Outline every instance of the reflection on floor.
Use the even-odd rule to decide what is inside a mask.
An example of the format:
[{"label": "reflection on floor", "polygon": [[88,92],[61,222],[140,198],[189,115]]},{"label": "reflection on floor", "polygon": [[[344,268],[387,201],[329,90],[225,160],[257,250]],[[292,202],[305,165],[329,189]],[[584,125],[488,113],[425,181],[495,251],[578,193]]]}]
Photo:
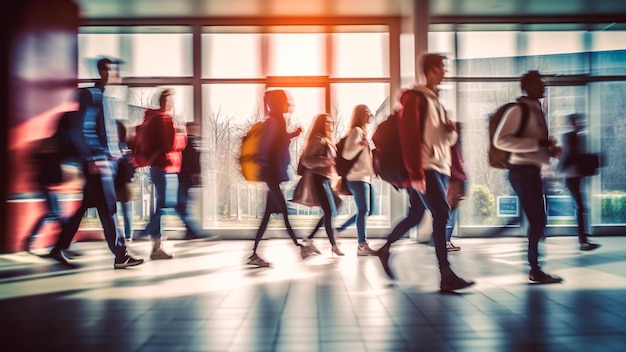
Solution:
[{"label": "reflection on floor", "polygon": [[[398,278],[394,283],[385,277],[376,257],[356,257],[356,240],[344,238],[338,241],[346,257],[331,257],[330,247],[323,238],[316,241],[323,254],[301,262],[295,247],[286,240],[263,241],[259,254],[274,265],[267,269],[251,269],[242,264],[253,244],[249,241],[195,242],[169,241],[165,245],[176,257],[169,261],[150,261],[139,267],[122,270],[112,270],[112,257],[103,242],[73,244],[73,249],[83,252],[78,269],[65,269],[47,259],[21,253],[0,256],[0,335],[3,351],[347,351],[622,351],[626,348],[626,242],[624,237],[605,237],[593,239],[603,245],[599,250],[586,253],[578,251],[575,237],[548,238],[542,248],[545,271],[565,277],[563,285],[528,285],[524,238],[459,239],[454,243],[463,249],[450,255],[453,266],[460,276],[477,280],[477,285],[459,294],[438,294],[438,278],[433,247],[402,240],[392,247],[391,262]],[[150,243],[137,240],[129,245],[134,253],[148,258]],[[373,240],[372,247],[377,248],[381,241]]]}]

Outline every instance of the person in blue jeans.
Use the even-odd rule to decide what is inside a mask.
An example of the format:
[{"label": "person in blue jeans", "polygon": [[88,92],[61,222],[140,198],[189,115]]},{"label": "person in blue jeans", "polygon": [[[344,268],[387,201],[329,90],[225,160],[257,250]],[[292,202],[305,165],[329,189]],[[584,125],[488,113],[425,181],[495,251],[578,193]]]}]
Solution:
[{"label": "person in blue jeans", "polygon": [[338,228],[338,231],[342,231],[356,221],[358,241],[357,252],[357,256],[366,256],[375,254],[375,251],[370,248],[367,241],[367,233],[366,218],[371,215],[375,204],[374,190],[372,184],[374,173],[372,158],[372,154],[366,128],[372,117],[372,113],[366,105],[357,105],[353,110],[349,128],[342,157],[349,160],[357,158],[355,162],[344,178],[348,188],[353,195],[357,210],[356,214],[351,217]]},{"label": "person in blue jeans", "polygon": [[[549,136],[548,127],[540,101],[544,96],[546,85],[538,71],[530,71],[521,76],[521,89],[526,95],[519,98],[517,105],[509,109],[504,115],[494,134],[494,146],[499,149],[511,152],[509,159],[509,178],[511,185],[518,197],[522,209],[528,220],[529,224],[527,235],[528,239],[528,260],[530,267],[529,280],[536,283],[549,284],[562,282],[562,278],[548,274],[541,270],[539,262],[538,246],[541,239],[545,238],[546,214],[544,199],[544,189],[541,174],[542,165],[550,165],[550,157],[558,157],[562,148],[556,145],[556,138]],[[528,109],[528,120],[522,132],[518,133],[519,127],[522,123],[522,109],[519,104],[525,104]]]},{"label": "person in blue jeans", "polygon": [[[451,147],[457,140],[458,136],[455,123],[448,119],[446,112],[438,97],[438,87],[445,75],[445,56],[429,52],[420,57],[422,71],[426,79],[426,85],[417,85],[412,89],[403,92],[400,98],[401,107],[398,123],[398,135],[402,152],[402,160],[408,175],[402,186],[409,194],[410,205],[407,217],[395,226],[385,244],[376,252],[388,277],[394,277],[389,264],[389,247],[410,229],[420,223],[426,207],[431,211],[433,220],[433,234],[440,275],[440,290],[445,293],[458,290],[471,286],[474,282],[465,280],[457,276],[451,268],[448,258],[445,240],[446,225],[450,209],[446,194],[451,169]],[[427,104],[427,109],[420,109],[422,104]]]}]

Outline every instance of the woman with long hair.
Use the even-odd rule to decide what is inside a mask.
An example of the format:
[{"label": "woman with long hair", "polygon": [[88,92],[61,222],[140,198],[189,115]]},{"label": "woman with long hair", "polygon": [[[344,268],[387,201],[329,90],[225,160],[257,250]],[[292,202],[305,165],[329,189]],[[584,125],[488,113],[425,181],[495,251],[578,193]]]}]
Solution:
[{"label": "woman with long hair", "polygon": [[271,90],[265,92],[264,97],[265,112],[267,117],[263,126],[263,139],[259,147],[259,154],[263,160],[261,162],[261,180],[266,183],[268,188],[265,212],[259,228],[256,234],[252,254],[247,260],[247,264],[262,267],[269,267],[270,263],[262,259],[257,253],[258,245],[265,232],[272,213],[282,213],[286,229],[294,244],[300,248],[300,254],[303,259],[311,255],[310,248],[299,243],[290,223],[288,217],[286,201],[280,187],[281,182],[289,180],[287,169],[290,163],[289,146],[291,138],[298,136],[302,131],[301,127],[291,133],[287,133],[284,113],[289,111],[290,105],[286,93],[282,90]]},{"label": "woman with long hair", "polygon": [[[332,133],[334,129],[334,120],[327,114],[321,114],[316,116],[307,137],[299,163],[298,172],[302,178],[292,201],[300,204],[321,206],[323,213],[323,219],[326,232],[332,248],[332,253],[341,256],[345,255],[336,244],[332,223],[337,212],[337,204],[339,200],[332,188],[331,179],[336,173],[335,167],[336,147],[332,140]],[[315,234],[316,228],[304,241],[313,252],[321,253],[314,245],[312,240]]]},{"label": "woman with long hair", "polygon": [[357,208],[357,213],[350,218],[336,230],[342,231],[356,221],[358,241],[357,256],[363,256],[374,255],[375,251],[370,248],[367,241],[366,228],[366,217],[370,216],[373,210],[375,197],[372,182],[374,176],[374,172],[372,160],[372,152],[368,140],[367,129],[366,127],[372,117],[372,113],[366,105],[357,105],[353,110],[351,119],[349,129],[346,135],[345,146],[343,150],[342,157],[348,160],[357,159],[344,178],[348,188],[352,194]]}]

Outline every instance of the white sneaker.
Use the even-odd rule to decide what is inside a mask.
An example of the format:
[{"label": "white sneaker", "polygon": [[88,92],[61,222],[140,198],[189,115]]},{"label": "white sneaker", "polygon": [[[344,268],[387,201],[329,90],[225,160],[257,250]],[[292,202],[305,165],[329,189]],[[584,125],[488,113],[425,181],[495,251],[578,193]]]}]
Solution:
[{"label": "white sneaker", "polygon": [[357,256],[366,256],[375,255],[376,253],[376,251],[372,250],[369,246],[367,242],[363,243],[365,244],[359,244],[357,250]]},{"label": "white sneaker", "polygon": [[161,248],[159,248],[152,252],[151,256],[150,254],[150,259],[155,260],[172,259],[173,257],[173,255],[167,253]]}]

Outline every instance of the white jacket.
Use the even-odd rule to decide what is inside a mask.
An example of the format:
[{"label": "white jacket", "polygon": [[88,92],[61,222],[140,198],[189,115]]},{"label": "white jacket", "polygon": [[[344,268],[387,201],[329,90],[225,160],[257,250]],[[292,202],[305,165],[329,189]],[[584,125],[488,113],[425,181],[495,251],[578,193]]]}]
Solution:
[{"label": "white jacket", "polygon": [[539,166],[550,163],[548,147],[540,147],[539,140],[548,140],[548,130],[544,115],[539,102],[535,100],[525,97],[521,97],[518,101],[527,105],[529,113],[527,124],[519,137],[515,136],[522,121],[522,107],[515,106],[506,112],[494,134],[494,145],[500,149],[511,152],[511,156],[509,161],[511,164],[532,165]]},{"label": "white jacket", "polygon": [[[366,134],[360,127],[353,127],[349,133],[346,139],[342,157],[349,160],[355,158],[360,151],[362,151],[352,168],[346,176],[346,179],[350,181],[359,181],[366,182],[371,184],[374,174],[372,158],[372,154]],[[367,146],[362,145],[364,141]]]}]

